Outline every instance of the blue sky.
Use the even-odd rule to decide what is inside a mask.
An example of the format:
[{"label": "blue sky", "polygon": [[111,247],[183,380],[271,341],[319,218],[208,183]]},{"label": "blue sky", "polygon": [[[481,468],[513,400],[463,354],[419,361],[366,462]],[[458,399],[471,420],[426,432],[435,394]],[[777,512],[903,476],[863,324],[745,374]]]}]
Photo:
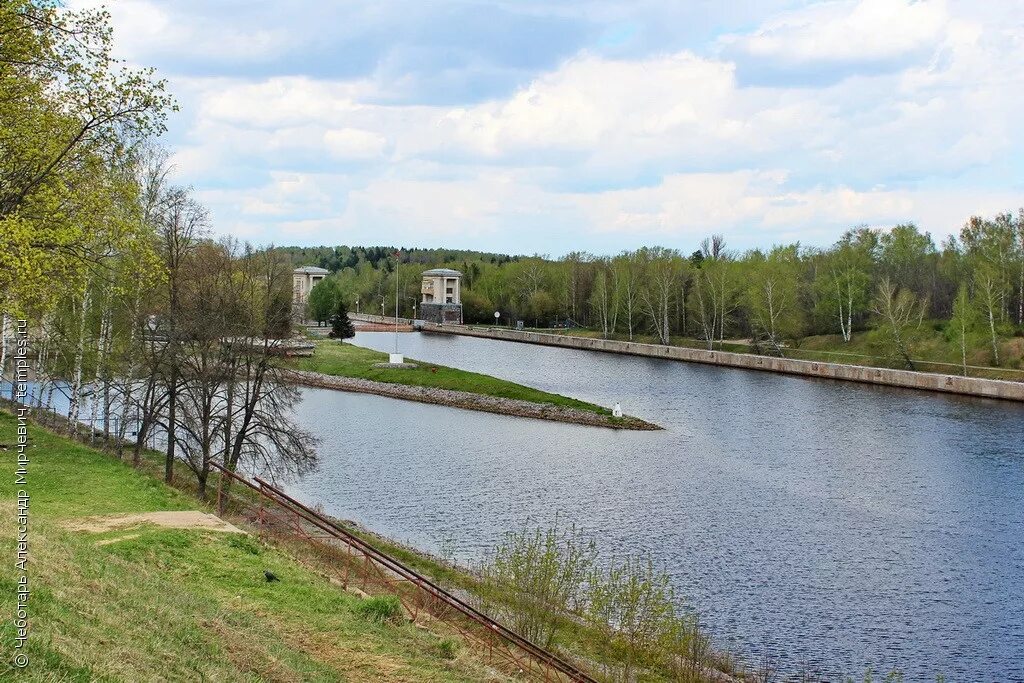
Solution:
[{"label": "blue sky", "polygon": [[191,186],[211,210],[215,231],[264,244],[396,244],[558,255],[577,249],[606,254],[653,243],[691,251],[704,235],[721,231],[737,249],[791,241],[825,246],[847,227],[915,221],[941,241],[974,213],[986,215],[1024,205],[1024,12],[1022,2],[910,2],[899,0],[716,2],[577,1],[411,2],[120,0],[110,3],[118,54],[130,63],[156,66],[182,105],[164,141],[173,150],[177,181]]}]

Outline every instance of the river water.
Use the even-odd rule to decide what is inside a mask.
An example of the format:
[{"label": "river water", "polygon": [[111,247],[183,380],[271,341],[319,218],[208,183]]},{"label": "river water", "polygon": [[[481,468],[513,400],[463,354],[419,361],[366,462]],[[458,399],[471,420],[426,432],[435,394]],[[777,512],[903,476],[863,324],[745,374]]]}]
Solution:
[{"label": "river water", "polygon": [[[298,417],[322,438],[323,466],[293,486],[298,495],[332,513],[425,549],[472,561],[508,530],[527,524],[576,523],[596,535],[605,553],[646,552],[665,565],[677,589],[713,632],[717,643],[755,661],[768,649],[790,672],[805,664],[830,674],[901,669],[909,680],[990,681],[1024,680],[1024,408],[1016,404],[692,364],[455,336],[414,333],[400,335],[401,350],[413,358],[478,371],[609,406],[619,400],[626,412],[665,426],[661,432],[625,432],[508,417],[340,392],[307,389]],[[394,340],[388,333],[357,333],[355,344],[390,351]]]}]

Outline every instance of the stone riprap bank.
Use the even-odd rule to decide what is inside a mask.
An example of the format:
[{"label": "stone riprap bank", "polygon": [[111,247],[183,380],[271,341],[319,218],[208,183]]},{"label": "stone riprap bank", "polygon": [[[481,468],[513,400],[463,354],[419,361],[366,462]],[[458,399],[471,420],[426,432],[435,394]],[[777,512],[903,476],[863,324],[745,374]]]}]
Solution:
[{"label": "stone riprap bank", "polygon": [[484,395],[454,390],[374,381],[365,379],[335,376],[309,371],[287,370],[287,377],[298,384],[311,387],[370,394],[399,399],[513,416],[617,429],[649,431],[662,429],[657,425],[629,415],[617,418],[609,415],[571,407]]}]

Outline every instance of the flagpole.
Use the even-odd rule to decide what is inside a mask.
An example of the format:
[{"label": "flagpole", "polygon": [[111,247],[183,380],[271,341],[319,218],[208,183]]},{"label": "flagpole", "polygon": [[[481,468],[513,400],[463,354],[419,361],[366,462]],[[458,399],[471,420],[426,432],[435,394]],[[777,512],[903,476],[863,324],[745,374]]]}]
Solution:
[{"label": "flagpole", "polygon": [[394,342],[395,348],[394,350],[396,355],[399,351],[398,347],[399,317],[399,260],[400,252],[395,252],[396,262],[395,268],[396,290],[395,324],[395,335]]}]

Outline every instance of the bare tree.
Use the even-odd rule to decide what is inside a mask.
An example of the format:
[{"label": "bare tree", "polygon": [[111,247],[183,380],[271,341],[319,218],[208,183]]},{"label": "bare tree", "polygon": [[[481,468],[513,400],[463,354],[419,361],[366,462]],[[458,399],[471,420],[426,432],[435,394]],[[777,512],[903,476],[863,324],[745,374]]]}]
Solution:
[{"label": "bare tree", "polygon": [[195,249],[198,241],[208,229],[208,215],[206,209],[192,198],[186,189],[177,188],[172,190],[161,204],[157,222],[163,263],[167,276],[167,304],[166,315],[168,390],[166,423],[167,439],[165,463],[165,481],[172,482],[176,447],[177,405],[179,386],[179,368],[180,345],[178,322],[183,265]]}]

